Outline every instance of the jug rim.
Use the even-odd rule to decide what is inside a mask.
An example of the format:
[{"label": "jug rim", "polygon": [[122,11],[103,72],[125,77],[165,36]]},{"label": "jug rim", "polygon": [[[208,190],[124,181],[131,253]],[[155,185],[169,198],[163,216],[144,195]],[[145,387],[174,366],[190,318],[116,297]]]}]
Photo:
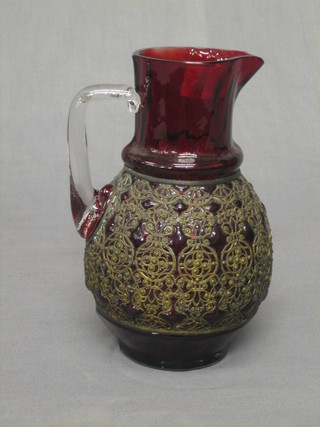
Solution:
[{"label": "jug rim", "polygon": [[175,46],[165,46],[161,47],[154,47],[138,49],[131,56],[154,61],[174,63],[195,64],[200,65],[213,64],[231,61],[243,58],[258,58],[263,61],[260,57],[248,53],[243,51],[226,49],[192,47]]}]

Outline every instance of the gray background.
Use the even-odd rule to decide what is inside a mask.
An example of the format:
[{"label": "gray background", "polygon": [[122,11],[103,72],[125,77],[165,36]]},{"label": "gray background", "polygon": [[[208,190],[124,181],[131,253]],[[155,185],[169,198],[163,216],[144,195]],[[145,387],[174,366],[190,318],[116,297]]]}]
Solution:
[{"label": "gray background", "polygon": [[[1,345],[0,426],[259,426],[320,426],[319,393],[319,238],[319,40],[319,2],[286,0],[191,1],[67,0],[1,0],[0,4],[1,190],[1,308],[0,341]],[[120,352],[115,340],[96,315],[93,298],[85,288],[82,261],[84,243],[74,230],[69,207],[66,131],[68,108],[74,94],[84,86],[97,83],[133,83],[132,52],[138,48],[164,45],[190,45],[244,50],[264,58],[265,65],[242,91],[236,103],[233,134],[245,155],[242,170],[267,207],[274,238],[274,272],[269,295],[256,316],[240,333],[226,358],[220,364],[201,370],[181,373],[163,372],[143,367],[125,358]],[[91,166],[94,185],[99,187],[110,181],[121,168],[120,150],[132,137],[134,120],[122,103],[90,105],[87,117]]]}]

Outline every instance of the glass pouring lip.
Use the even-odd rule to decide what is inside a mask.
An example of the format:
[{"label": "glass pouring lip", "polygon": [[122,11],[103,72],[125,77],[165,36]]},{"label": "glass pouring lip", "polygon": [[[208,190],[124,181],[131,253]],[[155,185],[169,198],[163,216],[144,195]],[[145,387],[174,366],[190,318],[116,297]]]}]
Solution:
[{"label": "glass pouring lip", "polygon": [[263,61],[261,58],[243,51],[223,49],[209,48],[167,46],[169,47],[157,47],[145,48],[137,50],[133,53],[133,57],[138,57],[150,60],[165,62],[205,65],[206,64],[211,64],[231,61],[242,58],[258,58]]}]

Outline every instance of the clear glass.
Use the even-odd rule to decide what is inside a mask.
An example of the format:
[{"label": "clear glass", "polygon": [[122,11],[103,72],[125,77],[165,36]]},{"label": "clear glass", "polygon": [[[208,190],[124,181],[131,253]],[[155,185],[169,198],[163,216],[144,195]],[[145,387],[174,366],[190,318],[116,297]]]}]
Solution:
[{"label": "clear glass", "polygon": [[135,113],[139,110],[140,102],[140,98],[133,88],[126,85],[102,84],[87,87],[81,90],[74,98],[70,107],[68,125],[68,140],[71,204],[74,222],[78,232],[84,237],[88,237],[92,232],[104,211],[107,205],[110,194],[112,189],[107,186],[103,187],[99,192],[95,190],[92,184],[89,166],[86,133],[85,116],[87,104],[91,101],[119,99],[118,100],[127,100],[129,111]]}]

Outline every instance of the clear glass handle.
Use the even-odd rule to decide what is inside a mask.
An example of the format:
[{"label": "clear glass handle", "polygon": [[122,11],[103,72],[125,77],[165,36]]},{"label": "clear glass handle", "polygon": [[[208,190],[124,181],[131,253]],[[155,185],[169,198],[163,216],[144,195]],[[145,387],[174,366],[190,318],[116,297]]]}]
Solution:
[{"label": "clear glass handle", "polygon": [[130,111],[136,113],[140,105],[140,98],[133,88],[123,85],[103,84],[90,86],[83,89],[74,97],[70,107],[68,125],[68,142],[69,156],[71,205],[75,226],[82,237],[87,238],[91,235],[106,209],[112,193],[112,185],[104,186],[100,191],[94,190],[91,180],[88,157],[85,118],[86,107],[89,102],[93,100],[119,99],[126,100]]}]

